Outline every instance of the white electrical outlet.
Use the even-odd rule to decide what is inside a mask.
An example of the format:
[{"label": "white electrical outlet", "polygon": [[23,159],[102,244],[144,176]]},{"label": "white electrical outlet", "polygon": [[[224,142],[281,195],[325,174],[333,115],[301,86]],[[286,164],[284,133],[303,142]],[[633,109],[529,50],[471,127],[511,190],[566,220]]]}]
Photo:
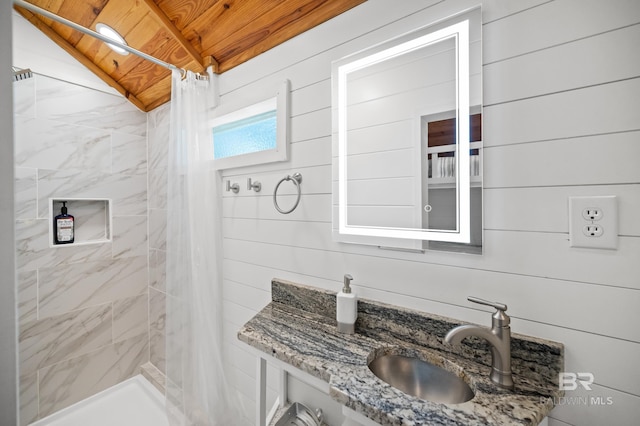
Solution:
[{"label": "white electrical outlet", "polygon": [[569,225],[570,247],[576,247],[612,249],[617,249],[618,229],[617,199],[616,196],[594,196],[590,197],[569,197]]},{"label": "white electrical outlet", "polygon": [[585,220],[590,221],[596,221],[602,219],[603,214],[603,210],[601,208],[597,207],[591,207],[583,210],[582,215]]},{"label": "white electrical outlet", "polygon": [[590,224],[592,225],[585,225],[583,228],[583,233],[588,237],[600,237],[602,236],[604,232],[604,228],[602,226],[594,224]]}]

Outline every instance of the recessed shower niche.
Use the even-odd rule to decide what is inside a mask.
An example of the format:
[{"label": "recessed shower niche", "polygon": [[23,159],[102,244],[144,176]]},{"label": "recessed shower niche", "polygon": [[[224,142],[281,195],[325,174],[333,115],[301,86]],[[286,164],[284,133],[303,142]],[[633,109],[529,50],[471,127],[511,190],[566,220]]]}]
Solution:
[{"label": "recessed shower niche", "polygon": [[[111,199],[85,198],[49,198],[49,243],[50,247],[63,247],[104,243],[112,241],[112,218]],[[72,243],[64,244],[58,244],[55,237],[54,224],[56,216],[60,215],[63,205],[66,205],[67,214],[73,216],[74,228],[74,239]]]}]

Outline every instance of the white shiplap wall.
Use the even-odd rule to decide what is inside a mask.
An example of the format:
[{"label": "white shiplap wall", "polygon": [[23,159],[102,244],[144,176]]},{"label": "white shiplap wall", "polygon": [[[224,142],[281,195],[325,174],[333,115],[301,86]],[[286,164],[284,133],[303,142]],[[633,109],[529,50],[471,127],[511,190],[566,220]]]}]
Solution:
[{"label": "white shiplap wall", "polygon": [[[640,205],[640,53],[640,3],[636,0],[518,0],[491,0],[483,2],[484,141],[485,147],[484,252],[483,256],[433,252],[422,254],[402,253],[331,241],[331,61],[476,4],[472,0],[408,1],[370,0],[364,4],[220,76],[221,109],[230,111],[272,96],[281,80],[291,80],[292,138],[290,161],[226,171],[223,178],[240,183],[240,194],[223,193],[225,322],[227,347],[247,410],[247,425],[254,413],[254,360],[235,339],[236,330],[270,300],[270,279],[278,277],[337,291],[344,273],[352,274],[360,296],[473,322],[489,325],[490,313],[465,301],[471,295],[508,303],[514,332],[543,337],[565,343],[566,371],[594,373],[595,381],[591,393],[568,392],[567,396],[611,396],[612,406],[561,405],[553,411],[550,425],[635,425],[640,414],[640,326],[640,222],[635,222]],[[568,239],[567,197],[576,195],[617,195],[619,203],[619,248],[615,251],[569,248]],[[276,181],[297,170],[303,174],[302,201],[295,213],[280,216],[273,207],[271,197]],[[245,190],[247,177],[263,182],[262,193]]]}]

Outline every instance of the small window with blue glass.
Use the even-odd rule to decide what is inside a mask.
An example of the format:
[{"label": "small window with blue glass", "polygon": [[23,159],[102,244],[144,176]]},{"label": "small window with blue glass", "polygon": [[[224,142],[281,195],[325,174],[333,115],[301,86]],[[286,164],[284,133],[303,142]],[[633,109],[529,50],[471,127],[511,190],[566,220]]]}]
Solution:
[{"label": "small window with blue glass", "polygon": [[289,116],[288,98],[289,82],[285,80],[275,97],[267,100],[216,118],[212,122],[212,135],[214,151],[214,161],[217,169],[224,169],[287,160],[288,126],[287,120]]},{"label": "small window with blue glass", "polygon": [[214,158],[217,159],[257,152],[274,149],[276,148],[276,128],[277,130],[276,110],[272,110],[267,112],[229,123],[220,125],[213,128],[214,148]]}]

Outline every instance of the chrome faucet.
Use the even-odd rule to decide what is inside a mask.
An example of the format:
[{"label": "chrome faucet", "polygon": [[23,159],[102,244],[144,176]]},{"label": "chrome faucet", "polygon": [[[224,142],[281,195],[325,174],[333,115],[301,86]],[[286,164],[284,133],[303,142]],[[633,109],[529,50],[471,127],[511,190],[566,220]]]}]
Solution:
[{"label": "chrome faucet", "polygon": [[514,385],[512,378],[511,365],[511,344],[510,318],[505,312],[508,307],[504,304],[492,302],[474,297],[468,297],[469,301],[480,304],[493,307],[497,310],[492,316],[492,325],[491,329],[485,327],[474,325],[463,325],[456,327],[449,331],[445,337],[445,342],[452,344],[460,344],[463,339],[470,336],[475,336],[483,338],[489,342],[492,356],[492,369],[490,375],[490,379],[495,383],[504,388],[513,389]]}]

